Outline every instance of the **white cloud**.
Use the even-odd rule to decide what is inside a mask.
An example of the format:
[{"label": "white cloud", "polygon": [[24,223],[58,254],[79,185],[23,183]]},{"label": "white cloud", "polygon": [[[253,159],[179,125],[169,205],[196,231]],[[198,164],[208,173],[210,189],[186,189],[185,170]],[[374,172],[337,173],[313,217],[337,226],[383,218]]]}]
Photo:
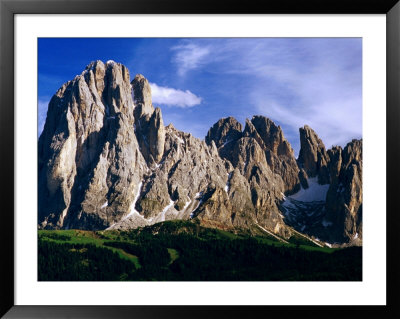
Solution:
[{"label": "white cloud", "polygon": [[188,90],[184,91],[172,88],[159,86],[154,83],[150,83],[151,88],[152,92],[152,100],[155,104],[175,106],[183,108],[192,107],[201,103],[202,99],[194,94]]},{"label": "white cloud", "polygon": [[209,55],[210,51],[209,47],[204,47],[190,43],[190,44],[179,45],[171,48],[171,50],[178,51],[175,55],[173,60],[178,66],[178,74],[182,76],[186,74],[190,70],[196,69],[201,66],[205,59]]}]

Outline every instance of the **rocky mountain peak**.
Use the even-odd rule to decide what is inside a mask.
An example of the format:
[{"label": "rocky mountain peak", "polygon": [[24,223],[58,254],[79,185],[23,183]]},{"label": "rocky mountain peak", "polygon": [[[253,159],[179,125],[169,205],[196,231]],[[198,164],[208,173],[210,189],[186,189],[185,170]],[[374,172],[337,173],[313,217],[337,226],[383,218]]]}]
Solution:
[{"label": "rocky mountain peak", "polygon": [[297,165],[294,155],[294,152],[290,144],[284,137],[281,127],[276,125],[273,121],[266,117],[262,116],[254,116],[250,122],[247,118],[243,135],[255,139],[265,154],[266,159],[270,169],[282,179],[284,184],[284,188],[283,191],[290,193],[298,190],[300,183],[298,175],[299,171]]},{"label": "rocky mountain peak", "polygon": [[362,162],[362,140],[353,139],[353,140],[346,145],[343,151],[343,166],[347,168],[349,165]]},{"label": "rocky mountain peak", "polygon": [[[308,125],[300,129],[301,148],[298,161],[280,126],[264,116],[255,116],[246,121],[245,129],[234,117],[222,118],[210,128],[204,141],[177,129],[171,124],[165,127],[161,108],[153,106],[149,82],[143,75],[137,74],[131,83],[128,68],[113,61],[94,61],[87,66],[82,73],[63,85],[51,99],[44,129],[39,139],[39,228],[56,229],[78,228],[83,229],[129,229],[173,219],[195,219],[205,226],[227,229],[240,228],[254,229],[287,238],[292,234],[288,217],[283,215],[282,204],[293,193],[299,198],[300,182],[303,186],[301,193],[310,185],[311,190],[322,186],[326,193],[327,186],[315,185],[316,181],[309,178],[317,176],[320,184],[330,183],[326,201],[318,203],[320,214],[325,208],[324,219],[316,226],[306,228],[320,237],[343,242],[352,238],[362,238],[362,140],[352,140],[345,148],[335,147],[328,151],[315,132]],[[299,204],[303,209],[309,204]]]},{"label": "rocky mountain peak", "polygon": [[62,86],[50,101],[44,129],[39,139],[39,226],[49,228],[67,228],[102,229],[128,212],[132,194],[136,189],[143,173],[147,169],[142,154],[138,151],[138,145],[134,131],[133,103],[128,69],[123,65],[110,61],[105,64],[100,61],[90,63],[81,74]]},{"label": "rocky mountain peak", "polygon": [[340,171],[341,173],[342,161],[342,151],[343,153],[342,147],[338,146],[333,146],[332,148],[327,151],[330,160],[329,167],[330,183],[332,184],[336,183],[339,177]]},{"label": "rocky mountain peak", "polygon": [[132,87],[132,91],[135,105],[135,118],[140,118],[144,116],[151,116],[154,111],[154,108],[152,104],[151,88],[149,83],[147,79],[141,74],[137,74],[131,83]]},{"label": "rocky mountain peak", "polygon": [[210,128],[205,139],[206,143],[210,145],[213,140],[218,148],[226,144],[238,140],[242,135],[242,124],[235,119],[235,118],[230,116],[230,117],[223,118],[218,121]]},{"label": "rocky mountain peak", "polygon": [[157,107],[153,113],[150,119],[148,127],[148,140],[150,153],[152,156],[155,162],[159,162],[163,156],[164,151],[165,135],[165,129],[162,117],[161,109]]},{"label": "rocky mountain peak", "polygon": [[300,146],[301,146],[298,159],[299,166],[304,169],[306,173],[309,177],[313,177],[318,176],[318,180],[320,184],[325,184],[329,183],[329,174],[328,169],[329,157],[326,151],[324,143],[322,141],[314,131],[307,125],[303,126],[305,127],[299,129],[300,135]]},{"label": "rocky mountain peak", "polygon": [[253,116],[251,122],[254,126],[258,133],[262,139],[267,149],[271,150],[274,154],[279,155],[286,155],[288,156],[293,155],[293,151],[288,143],[284,137],[281,127],[276,125],[273,121],[266,117],[262,116]]},{"label": "rocky mountain peak", "polygon": [[242,127],[241,123],[236,120],[235,118],[231,117],[226,117],[228,118],[223,118],[216,122],[210,129],[207,134],[205,139],[206,143],[210,145],[213,140],[218,148],[226,144],[238,140],[242,134]]},{"label": "rocky mountain peak", "polygon": [[245,124],[245,128],[243,132],[243,136],[246,137],[250,137],[255,139],[263,150],[265,151],[267,148],[267,147],[264,142],[264,141],[259,134],[257,130],[253,124],[250,120],[246,118]]},{"label": "rocky mountain peak", "polygon": [[328,192],[326,202],[326,219],[330,225],[329,232],[330,240],[339,242],[346,241],[352,242],[355,244],[359,244],[362,237],[362,198],[363,194],[362,189],[362,140],[352,140],[343,150],[339,147],[334,147],[328,151],[330,158],[331,183]]},{"label": "rocky mountain peak", "polygon": [[141,152],[148,163],[159,162],[163,156],[165,139],[165,129],[160,108],[156,108],[152,105],[151,88],[147,79],[142,74],[137,74],[131,83],[132,87],[133,97],[135,105],[134,111],[135,123],[135,130]]},{"label": "rocky mountain peak", "polygon": [[228,118],[223,118],[216,122],[209,130],[205,138],[205,142],[210,146],[214,147],[218,150],[219,156],[232,162],[232,153],[236,143],[239,141],[242,136],[242,124],[232,117],[226,117]]}]

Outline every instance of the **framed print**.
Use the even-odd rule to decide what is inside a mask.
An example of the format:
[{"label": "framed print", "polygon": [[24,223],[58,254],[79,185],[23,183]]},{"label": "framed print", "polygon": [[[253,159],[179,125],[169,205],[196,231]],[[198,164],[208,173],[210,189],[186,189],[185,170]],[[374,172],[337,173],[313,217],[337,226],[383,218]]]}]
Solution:
[{"label": "framed print", "polygon": [[309,1],[224,6],[220,3],[185,4],[178,1],[104,1],[100,3],[59,1],[1,1],[1,121],[3,158],[3,210],[2,315],[9,317],[145,317],[255,316],[265,312],[286,317],[330,312],[331,316],[353,317],[368,312],[387,319],[399,313],[395,290],[397,282],[395,183],[398,159],[397,142],[399,111],[399,4],[395,1],[340,4],[330,1],[317,5]]}]

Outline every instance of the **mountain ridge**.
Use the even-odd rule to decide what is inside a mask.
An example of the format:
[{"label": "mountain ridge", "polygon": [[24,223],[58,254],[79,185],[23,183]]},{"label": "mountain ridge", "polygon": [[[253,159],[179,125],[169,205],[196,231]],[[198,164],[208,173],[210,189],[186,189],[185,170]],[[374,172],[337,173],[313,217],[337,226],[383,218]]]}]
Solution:
[{"label": "mountain ridge", "polygon": [[[209,130],[204,141],[176,129],[172,125],[164,126],[161,109],[152,104],[150,84],[143,75],[136,75],[131,82],[129,71],[124,65],[111,61],[106,62],[96,61],[89,64],[82,73],[63,85],[51,99],[43,132],[39,138],[39,162],[38,227],[44,229],[64,229],[73,228],[94,230],[135,228],[173,219],[196,219],[204,226],[223,229],[248,228],[257,225],[283,238],[290,238],[296,230],[332,243],[362,244],[362,140],[352,140],[345,148],[335,147],[327,150],[315,132],[307,125],[299,129],[301,148],[297,159],[280,126],[264,116],[253,116],[244,126],[232,117],[221,118]],[[317,209],[311,204],[302,204],[304,208],[291,211],[289,220],[288,209],[284,208],[289,197],[307,189],[312,178],[317,178],[318,185],[329,185],[324,202],[319,204],[318,216],[307,219],[302,217]],[[304,225],[305,219],[311,224]]]}]

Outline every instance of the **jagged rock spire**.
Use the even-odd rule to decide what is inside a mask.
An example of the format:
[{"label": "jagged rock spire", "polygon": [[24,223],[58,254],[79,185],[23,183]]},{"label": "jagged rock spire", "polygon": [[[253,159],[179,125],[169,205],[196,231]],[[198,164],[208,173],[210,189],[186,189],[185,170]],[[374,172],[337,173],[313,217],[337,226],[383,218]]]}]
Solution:
[{"label": "jagged rock spire", "polygon": [[143,155],[148,162],[159,162],[162,158],[164,152],[165,134],[165,129],[160,108],[156,108],[152,105],[151,88],[147,79],[142,74],[137,74],[131,83],[135,106],[134,112],[136,133],[139,143],[140,149]]},{"label": "jagged rock spire", "polygon": [[272,120],[263,116],[253,116],[251,121],[264,143],[266,148],[272,151],[276,155],[280,156],[281,155],[289,156],[293,156],[293,151],[291,147],[289,142],[285,139],[281,127],[276,125]]},{"label": "jagged rock spire", "polygon": [[141,74],[137,74],[131,83],[135,106],[135,117],[139,118],[143,116],[143,115],[147,115],[151,116],[154,110],[152,103],[151,88],[149,83],[147,79]]},{"label": "jagged rock spire", "polygon": [[245,135],[253,136],[258,140],[263,140],[259,143],[264,150],[268,164],[271,168],[273,172],[281,177],[284,183],[284,191],[288,193],[296,192],[300,186],[299,175],[299,170],[294,156],[294,152],[289,142],[285,138],[281,127],[277,125],[269,118],[262,116],[253,116],[252,120],[246,125],[249,133],[247,133],[245,127]]},{"label": "jagged rock spire", "polygon": [[223,118],[216,122],[209,130],[205,138],[206,143],[211,146],[211,141],[215,141],[214,142],[217,148],[218,148],[231,142],[237,141],[242,135],[242,127],[241,123],[236,120],[235,118],[231,117],[226,117],[228,118]]},{"label": "jagged rock spire", "polygon": [[307,125],[303,126],[305,127],[299,129],[300,135],[300,144],[301,146],[299,154],[298,161],[300,168],[303,168],[309,177],[314,177],[318,176],[318,180],[320,184],[325,184],[329,183],[329,173],[328,169],[329,157],[326,151],[324,143],[322,141],[314,131]]},{"label": "jagged rock spire", "polygon": [[359,243],[362,238],[362,204],[363,200],[362,183],[362,140],[352,140],[343,150],[339,147],[335,147],[328,151],[330,158],[331,183],[328,191],[325,208],[326,212],[325,220],[330,224],[326,232],[331,241]]}]

